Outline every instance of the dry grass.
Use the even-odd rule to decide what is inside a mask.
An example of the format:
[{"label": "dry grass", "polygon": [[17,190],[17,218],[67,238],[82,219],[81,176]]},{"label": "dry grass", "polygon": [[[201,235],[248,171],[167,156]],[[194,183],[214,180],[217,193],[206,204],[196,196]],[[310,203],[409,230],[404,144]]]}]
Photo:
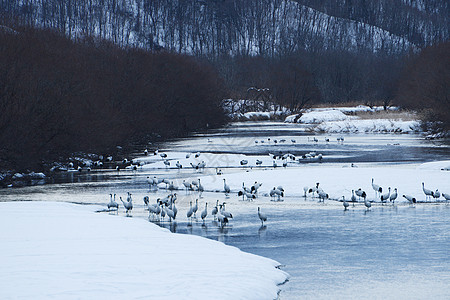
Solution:
[{"label": "dry grass", "polygon": [[399,111],[388,111],[366,112],[357,112],[353,115],[357,116],[361,119],[390,119],[408,121],[416,120],[419,118],[415,112],[401,110]]},{"label": "dry grass", "polygon": [[[355,107],[359,105],[366,105],[360,102],[353,101],[353,102],[334,103],[321,103],[315,104],[311,107],[316,108],[329,108],[346,107]],[[382,102],[378,103],[376,103],[376,106],[382,106]]]}]

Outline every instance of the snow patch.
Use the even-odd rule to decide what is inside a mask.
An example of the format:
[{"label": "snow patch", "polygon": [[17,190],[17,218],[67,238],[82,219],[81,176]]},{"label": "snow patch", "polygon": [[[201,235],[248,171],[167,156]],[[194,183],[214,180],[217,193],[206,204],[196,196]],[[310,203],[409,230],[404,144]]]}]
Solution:
[{"label": "snow patch", "polygon": [[405,133],[420,132],[420,122],[416,121],[391,120],[385,119],[361,120],[362,119],[351,119],[353,120],[348,120],[332,122],[325,122],[318,125],[313,131],[319,132],[336,133]]},{"label": "snow patch", "polygon": [[0,250],[0,299],[17,298],[104,299],[130,299],[135,298],[158,299],[275,299],[279,289],[277,285],[286,281],[288,274],[275,267],[280,264],[273,260],[243,252],[238,249],[219,242],[196,236],[175,234],[143,219],[127,218],[104,214],[96,214],[92,211],[101,207],[75,205],[67,203],[45,202],[2,202],[0,206],[0,226],[6,230],[0,230],[0,239],[2,243]]}]

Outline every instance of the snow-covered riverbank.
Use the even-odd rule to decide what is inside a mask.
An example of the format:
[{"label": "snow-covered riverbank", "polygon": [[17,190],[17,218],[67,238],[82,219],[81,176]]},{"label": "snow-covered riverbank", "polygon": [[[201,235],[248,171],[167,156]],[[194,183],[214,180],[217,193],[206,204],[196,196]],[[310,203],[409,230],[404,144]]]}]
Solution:
[{"label": "snow-covered riverbank", "polygon": [[93,213],[99,206],[83,206],[66,203],[44,202],[0,202],[0,238],[2,242],[0,249],[0,260],[2,267],[0,273],[0,299],[39,299],[46,298],[69,299],[131,299],[135,298],[158,299],[273,299],[277,297],[278,285],[284,282],[288,277],[286,273],[277,268],[278,263],[270,259],[243,252],[234,247],[227,246],[222,243],[199,237],[171,233],[143,219],[129,218]]},{"label": "snow-covered riverbank", "polygon": [[[309,110],[300,115],[291,115],[286,118],[284,122],[291,123],[312,124],[310,130],[315,132],[332,133],[408,133],[421,131],[419,120],[404,120],[395,113],[386,114],[381,117],[377,115],[382,113],[381,109],[359,106],[352,108],[346,107],[342,108],[316,109]],[[359,113],[372,113],[369,118],[362,119],[354,114]],[[408,115],[409,118],[413,117]]]}]

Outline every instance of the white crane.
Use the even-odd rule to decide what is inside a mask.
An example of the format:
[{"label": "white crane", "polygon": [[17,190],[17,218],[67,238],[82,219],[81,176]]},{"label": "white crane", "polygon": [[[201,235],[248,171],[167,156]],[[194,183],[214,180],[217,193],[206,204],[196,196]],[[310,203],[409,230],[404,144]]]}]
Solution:
[{"label": "white crane", "polygon": [[192,220],[193,211],[192,202],[191,200],[190,203],[190,208],[187,213],[187,215],[186,213],[188,219],[191,220]]},{"label": "white crane", "polygon": [[258,183],[256,180],[255,182],[252,186],[251,189],[251,193],[255,193],[256,194],[258,193],[258,189],[262,186],[262,183]]},{"label": "white crane", "polygon": [[183,184],[185,187],[186,192],[188,192],[188,190],[193,190],[193,187],[191,183],[187,182],[184,180],[183,179]]},{"label": "white crane", "polygon": [[149,178],[149,176],[147,176],[147,182],[149,186],[149,189],[150,191],[153,186],[154,182],[152,178]]},{"label": "white crane", "polygon": [[109,211],[112,208],[116,208],[117,213],[118,213],[119,205],[115,200],[116,194],[112,195],[111,193],[110,196],[110,201],[107,205]]},{"label": "white crane", "polygon": [[329,195],[322,190],[320,190],[318,195],[319,197],[319,203],[321,199],[322,201],[323,202],[324,202],[326,198],[327,200],[329,197]]},{"label": "white crane", "polygon": [[425,188],[424,186],[424,182],[422,182],[422,188],[424,193],[425,193],[427,201],[431,196],[433,196],[433,191]]},{"label": "white crane", "polygon": [[251,200],[256,199],[256,195],[252,193],[248,192],[244,190],[238,192],[238,196],[242,196],[243,198],[242,200],[244,200],[244,195],[247,199],[247,200]]},{"label": "white crane", "polygon": [[225,178],[223,179],[224,183],[224,189],[225,195],[228,195],[229,194],[231,190],[229,186],[226,182],[226,179]]},{"label": "white crane", "polygon": [[143,201],[144,201],[144,205],[147,206],[148,206],[149,202],[149,197],[148,196],[144,196]]},{"label": "white crane", "polygon": [[191,183],[192,186],[196,186],[194,187],[197,188],[198,191],[198,181],[197,180],[193,180]]},{"label": "white crane", "polygon": [[198,179],[198,190],[200,198],[203,192],[204,192],[204,188],[201,184],[200,179]]},{"label": "white crane", "polygon": [[121,202],[122,202],[125,209],[126,209],[126,213],[128,214],[128,212],[132,210],[133,207],[132,202],[131,195],[130,193],[126,202],[120,197]]},{"label": "white crane", "polygon": [[273,187],[273,189],[271,190],[269,194],[270,194],[271,198],[277,197],[277,201],[282,201],[281,198],[282,197],[284,197],[284,190],[282,190],[282,187],[278,187],[278,188]]},{"label": "white crane", "polygon": [[450,200],[450,194],[444,193],[442,193],[442,197],[444,197],[446,203],[447,202]]},{"label": "white crane", "polygon": [[169,218],[170,223],[172,220],[173,219],[175,219],[175,214],[173,210],[169,208],[166,207],[165,210],[166,214],[170,217]]},{"label": "white crane", "polygon": [[384,202],[385,204],[386,202],[390,197],[390,192],[391,188],[389,186],[388,191],[388,193],[382,194],[380,197],[380,199],[383,205]]},{"label": "white crane", "polygon": [[174,213],[174,217],[173,218],[175,219],[177,215],[178,210],[175,205],[175,200],[173,200],[173,204],[171,208]]},{"label": "white crane", "polygon": [[155,201],[158,203],[154,204],[150,204],[148,205],[149,215],[149,220],[150,218],[150,214],[154,214],[155,216],[155,217],[159,215],[161,211],[161,210],[159,199],[159,198]]},{"label": "white crane", "polygon": [[307,194],[310,188],[306,186],[302,189],[304,190],[304,195],[306,201]]},{"label": "white crane", "polygon": [[349,206],[349,203],[346,201],[345,196],[342,196],[343,204],[345,212],[348,208]]},{"label": "white crane", "polygon": [[444,193],[442,193],[442,195],[445,199],[447,203],[450,199],[450,194]]},{"label": "white crane", "polygon": [[195,204],[192,208],[194,217],[196,218],[196,213],[198,209],[198,199],[196,199]]},{"label": "white crane", "polygon": [[264,222],[267,221],[267,216],[260,211],[260,207],[258,207],[258,216],[261,221],[262,225],[264,225]]},{"label": "white crane", "polygon": [[221,210],[220,208],[220,213],[228,219],[233,218],[232,214],[226,211],[225,208],[225,204],[226,204],[224,201],[223,204],[220,206]]},{"label": "white crane", "polygon": [[404,198],[408,200],[410,204],[416,203],[417,201],[415,200],[417,199],[409,195],[403,195]]},{"label": "white crane", "polygon": [[366,210],[369,210],[371,208],[371,204],[369,200],[365,197],[364,198],[364,203],[366,207]]},{"label": "white crane", "polygon": [[226,223],[228,223],[228,218],[227,218],[219,212],[217,214],[217,218],[221,225],[221,227],[225,226]]},{"label": "white crane", "polygon": [[441,195],[441,194],[437,188],[436,190],[433,194],[433,196],[435,199],[439,199]]},{"label": "white crane", "polygon": [[382,193],[382,188],[378,185],[374,183],[374,178],[372,178],[372,187],[375,192],[375,197],[377,197],[378,193]]},{"label": "white crane", "polygon": [[360,187],[359,189],[355,191],[355,193],[359,198],[360,199],[361,197],[365,199],[367,195],[366,194],[365,190],[364,192]]},{"label": "white crane", "polygon": [[354,208],[354,204],[356,201],[356,197],[353,189],[352,192],[351,201],[353,205]]},{"label": "white crane", "polygon": [[166,215],[165,205],[164,207],[162,203],[161,205],[161,216],[163,223],[164,221],[164,219]]},{"label": "white crane", "polygon": [[201,214],[201,218],[203,221],[204,224],[205,220],[205,219],[207,215],[207,204],[209,203],[205,203],[205,208],[202,212]]},{"label": "white crane", "polygon": [[218,212],[218,204],[219,200],[216,200],[216,204],[214,208],[212,209],[211,213],[213,216],[215,220],[216,218],[216,216]]},{"label": "white crane", "polygon": [[313,198],[314,198],[314,194],[317,193],[317,194],[319,193],[321,189],[319,188],[319,184],[321,184],[317,182],[315,187],[309,189],[308,192],[308,193],[312,193],[313,194]]},{"label": "white crane", "polygon": [[397,188],[395,188],[393,193],[391,194],[389,198],[391,203],[395,204],[395,201],[398,196],[398,193]]}]

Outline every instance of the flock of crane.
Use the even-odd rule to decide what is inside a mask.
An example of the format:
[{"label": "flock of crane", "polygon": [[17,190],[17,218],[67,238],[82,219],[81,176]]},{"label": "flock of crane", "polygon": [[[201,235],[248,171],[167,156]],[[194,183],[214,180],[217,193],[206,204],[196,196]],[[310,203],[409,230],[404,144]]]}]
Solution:
[{"label": "flock of crane", "polygon": [[[176,220],[178,211],[176,206],[177,194],[173,192],[173,182],[168,180],[155,178],[147,178],[151,188],[158,188],[158,183],[166,183],[166,190],[170,190],[170,194],[163,198],[157,198],[155,203],[150,203],[150,199],[147,195],[143,199],[145,207],[149,214],[147,218],[151,221],[164,221],[167,215],[169,222]],[[343,196],[337,201],[342,201],[345,210],[348,210],[351,202],[354,208],[355,203],[359,203],[362,198],[367,211],[371,209],[372,203],[376,200],[369,200],[366,192],[360,188],[353,190],[349,201]],[[398,195],[397,187],[392,190],[389,186],[387,193],[383,193],[383,189],[380,185],[376,184],[373,178],[371,184],[375,194],[375,199],[379,199],[382,205],[386,204],[388,201],[394,205]],[[223,227],[234,217],[225,208],[226,202],[220,203],[218,199],[211,211],[211,216]],[[263,184],[256,181],[249,189],[243,182],[242,188],[236,194],[244,200],[253,201],[258,197],[258,190]],[[329,195],[321,188],[319,182],[313,187],[303,187],[305,201],[309,194],[315,199],[316,195],[320,202],[324,202],[329,199]],[[190,182],[183,180],[183,184],[187,192],[190,191],[197,191],[200,199],[204,189],[199,178]],[[425,184],[422,182],[422,188],[427,200],[432,198],[437,200],[442,196],[446,201],[450,200],[450,194],[442,193],[437,189],[435,191],[425,188]],[[197,220],[197,213],[199,209],[199,198],[194,201],[190,201],[188,210],[185,215],[191,225],[193,220]],[[283,201],[284,193],[283,186],[273,187],[269,194],[272,201]],[[133,208],[132,195],[128,191],[126,200],[119,198],[128,216]],[[119,208],[119,204],[116,200],[116,194],[110,194],[110,201],[107,205],[108,211],[115,210],[118,214]],[[208,215],[208,203],[204,202],[204,208],[200,213],[200,217],[203,223],[203,225]],[[258,207],[257,214],[263,226],[268,217],[262,212],[260,207]],[[224,177],[223,182],[223,191],[227,197],[232,192]],[[417,202],[415,197],[408,195],[402,195],[411,205]]]},{"label": "flock of crane", "polygon": [[[149,213],[148,219],[153,221],[157,220],[163,222],[167,215],[169,222],[176,219],[178,211],[175,203],[177,199],[177,193],[172,193],[163,199],[157,198],[155,203],[150,203],[150,200],[148,196],[143,197],[144,204]],[[213,218],[219,222],[221,227],[225,226],[233,216],[230,212],[226,211],[225,206],[226,202],[219,204],[219,200],[217,200],[215,205],[211,211]],[[192,224],[192,220],[197,220],[197,214],[199,207],[197,198],[194,203],[190,201],[189,209],[186,214],[190,224]],[[132,209],[133,209],[132,194],[128,192],[126,201],[121,198],[123,197],[119,197],[128,216]],[[107,205],[108,211],[115,211],[118,215],[119,208],[119,204],[116,200],[116,194],[110,194],[110,200]],[[208,204],[206,201],[204,209],[200,214],[200,217],[204,223],[208,214]],[[258,215],[262,221],[268,219],[260,211],[258,207]]]},{"label": "flock of crane", "polygon": [[[352,190],[352,194],[348,202],[344,196],[338,199],[330,199],[329,195],[321,188],[319,183],[312,187],[303,187],[305,201],[311,194],[313,199],[317,197],[321,203],[326,200],[334,200],[341,201],[344,207],[344,210],[348,210],[351,202],[353,207],[363,199],[366,210],[370,210],[373,202],[379,202],[383,205],[388,202],[394,204],[399,194],[397,188],[392,189],[388,187],[387,192],[383,193],[383,189],[380,185],[376,184],[373,178],[371,184],[375,194],[375,199],[369,200],[365,191],[360,188]],[[148,218],[152,221],[164,221],[167,215],[169,222],[177,218],[178,210],[176,206],[177,194],[173,192],[180,189],[173,181],[166,179],[153,176],[153,178],[147,177],[147,182],[149,186],[149,190],[157,190],[160,184],[165,184],[166,190],[170,191],[170,194],[163,198],[157,198],[155,203],[151,203],[148,195],[143,198],[145,208],[149,213]],[[223,227],[234,217],[225,208],[226,202],[220,204],[218,199],[211,211],[211,216]],[[252,186],[246,187],[244,182],[237,193],[237,197],[242,197],[242,200],[253,201],[258,197],[258,191],[262,183],[255,181]],[[182,183],[186,192],[194,191],[198,192],[198,198],[201,198],[205,189],[201,182],[200,178],[193,180],[183,180]],[[437,189],[435,191],[425,188],[425,184],[422,182],[422,189],[426,197],[426,201],[433,199],[437,202],[441,196],[447,201],[450,200],[450,194],[442,193]],[[185,215],[191,225],[193,219],[197,220],[197,214],[199,207],[198,199],[194,201],[190,201],[188,210]],[[271,201],[284,201],[285,191],[282,186],[272,188],[268,194],[271,198]],[[276,167],[276,160],[280,159],[284,161],[283,166],[286,167],[287,161],[295,161],[296,157],[292,154],[276,155],[269,153],[269,155],[274,161],[274,167]],[[133,208],[132,195],[128,192],[126,200],[119,197],[125,210],[128,215]],[[109,211],[114,210],[118,212],[120,204],[116,202],[116,194],[110,194],[110,201],[107,205]],[[208,203],[204,202],[204,208],[199,215],[204,224],[208,214]],[[228,198],[232,190],[223,177],[223,191]],[[311,152],[302,156],[303,159],[318,157],[321,161],[322,155]],[[260,207],[258,207],[258,216],[262,224],[267,220],[267,216],[262,212]],[[191,163],[192,168],[197,169],[204,169],[207,164],[203,161],[195,164]],[[412,204],[417,202],[416,198],[410,195],[405,194],[401,195]],[[169,161],[166,153],[159,153],[166,166],[170,165]],[[189,159],[192,154],[196,159],[200,157],[200,152],[195,153],[189,153],[185,156]],[[239,165],[244,166],[248,164],[248,160],[241,160]],[[273,140],[274,144],[286,142],[283,140]],[[178,160],[175,166],[180,170],[182,166]],[[221,170],[216,169],[217,176],[223,174]],[[262,161],[256,159],[256,165],[261,165]],[[338,142],[343,142],[343,138],[338,138]],[[148,151],[146,149],[143,154],[148,155]],[[152,154],[157,155],[158,149]],[[330,142],[326,138],[325,142]],[[291,141],[295,144],[295,139]]]}]

